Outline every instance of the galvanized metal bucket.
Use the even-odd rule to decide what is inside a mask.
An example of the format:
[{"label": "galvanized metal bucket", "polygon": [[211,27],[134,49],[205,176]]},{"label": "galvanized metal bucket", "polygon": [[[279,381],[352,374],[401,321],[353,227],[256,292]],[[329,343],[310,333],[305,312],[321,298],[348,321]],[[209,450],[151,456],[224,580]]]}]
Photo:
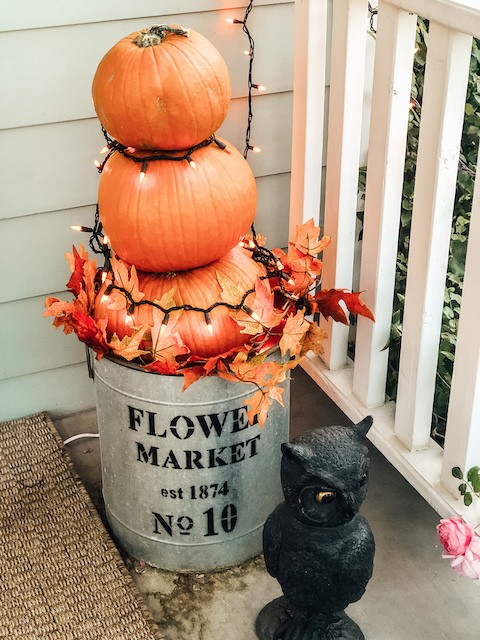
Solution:
[{"label": "galvanized metal bucket", "polygon": [[263,525],[267,517],[283,498],[280,483],[280,444],[288,440],[289,408],[289,387],[286,381],[283,396],[285,407],[273,402],[265,427],[248,425],[244,402],[252,392],[252,385],[227,381],[215,376],[199,380],[183,392],[184,377],[148,373],[137,366],[116,358],[104,357],[94,365],[102,470],[103,491],[107,519],[117,542],[132,556],[154,566],[175,571],[205,571],[233,566],[261,553]]}]

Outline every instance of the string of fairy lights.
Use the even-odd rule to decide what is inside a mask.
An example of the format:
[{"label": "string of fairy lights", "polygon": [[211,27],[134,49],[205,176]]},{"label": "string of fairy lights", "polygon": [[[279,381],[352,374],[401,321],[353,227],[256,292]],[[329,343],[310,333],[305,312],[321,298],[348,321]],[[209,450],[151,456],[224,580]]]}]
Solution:
[{"label": "string of fairy lights", "polygon": [[[109,295],[115,290],[125,295],[127,312],[126,322],[130,324],[134,322],[133,315],[137,307],[148,305],[159,309],[164,315],[161,326],[161,332],[165,331],[171,316],[175,311],[187,311],[196,312],[203,315],[208,330],[212,335],[213,327],[210,314],[216,307],[224,307],[234,311],[243,311],[256,322],[261,322],[261,318],[245,303],[247,299],[256,289],[247,289],[237,304],[218,300],[208,307],[199,307],[187,304],[165,307],[158,303],[147,299],[135,300],[129,290],[116,283],[111,261],[112,253],[108,238],[104,232],[97,203],[93,227],[76,225],[72,229],[90,234],[89,245],[94,253],[103,255],[104,263],[100,270],[102,284],[110,279],[102,297],[102,302],[107,302]],[[140,165],[139,181],[143,182],[149,163],[160,161],[188,162],[192,169],[196,169],[194,154],[198,149],[214,144],[224,151],[229,152],[227,145],[213,135],[189,149],[178,151],[155,150],[148,155],[140,154],[136,156],[136,149],[123,145],[109,136],[108,132],[102,127],[106,143],[101,152],[107,155],[102,162],[95,160],[96,169],[101,173],[112,155],[119,152],[126,158]],[[306,300],[290,293],[285,289],[285,282],[293,286],[294,282],[283,270],[283,265],[273,252],[258,243],[255,228],[252,222],[251,231],[252,238],[240,242],[241,246],[252,253],[252,259],[265,266],[266,274],[260,279],[275,279],[286,298],[293,300],[299,309],[307,306]],[[251,127],[253,119],[253,91],[266,91],[266,86],[253,82],[253,73],[255,53],[255,43],[247,24],[248,19],[253,8],[253,0],[249,1],[243,19],[227,18],[226,23],[241,26],[248,40],[248,48],[243,53],[249,57],[248,74],[248,94],[247,101],[248,109],[245,139],[244,158],[247,159],[250,151],[257,153],[261,151],[259,147],[251,144]]]}]

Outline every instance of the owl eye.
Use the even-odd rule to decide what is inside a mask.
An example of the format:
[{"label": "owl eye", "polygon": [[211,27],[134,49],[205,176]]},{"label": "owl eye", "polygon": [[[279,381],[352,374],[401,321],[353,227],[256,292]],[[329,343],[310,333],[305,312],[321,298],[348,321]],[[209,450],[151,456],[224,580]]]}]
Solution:
[{"label": "owl eye", "polygon": [[315,500],[319,503],[326,504],[330,503],[334,501],[336,497],[336,493],[331,491],[319,491],[315,496]]}]

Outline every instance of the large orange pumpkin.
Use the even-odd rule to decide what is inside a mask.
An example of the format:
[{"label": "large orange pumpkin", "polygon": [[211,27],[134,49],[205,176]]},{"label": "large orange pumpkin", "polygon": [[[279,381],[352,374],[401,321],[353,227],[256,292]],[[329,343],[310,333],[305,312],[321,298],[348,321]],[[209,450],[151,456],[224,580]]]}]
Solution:
[{"label": "large orange pumpkin", "polygon": [[[257,277],[265,275],[265,268],[253,260],[250,252],[237,246],[220,259],[204,267],[174,274],[162,274],[138,272],[139,288],[148,300],[160,300],[164,294],[174,289],[174,300],[176,305],[187,304],[204,309],[221,300],[222,289],[217,274],[226,278],[244,292],[254,288]],[[211,327],[209,331],[204,314],[196,311],[183,311],[177,322],[175,329],[180,335],[183,341],[193,354],[206,358],[221,354],[233,348],[247,343],[251,336],[241,333],[241,328],[230,316],[231,310],[224,306],[217,306],[209,312]],[[127,320],[127,309],[117,310],[109,309],[103,295],[107,285],[103,285],[97,297],[95,305],[95,319],[108,318],[107,333],[109,340],[114,332],[121,338],[132,333],[132,326],[153,325],[153,307],[145,304],[136,307],[133,313],[133,322]],[[254,294],[250,294],[245,301],[246,306],[252,305]]]},{"label": "large orange pumpkin", "polygon": [[160,272],[185,270],[204,265],[218,259],[231,249],[249,229],[255,216],[257,197],[255,180],[249,165],[239,151],[229,144],[227,152],[213,143],[196,151],[193,158],[197,168],[193,168],[186,160],[180,161],[162,160],[149,162],[141,181],[141,163],[137,163],[117,152],[110,157],[101,174],[98,197],[100,217],[112,247],[120,258],[144,271]]},{"label": "large orange pumpkin", "polygon": [[160,31],[164,25],[133,33],[121,40],[110,49],[99,63],[93,82],[92,92],[95,109],[101,123],[110,134],[122,144],[140,149],[187,149],[206,139],[218,129],[226,117],[231,95],[229,74],[225,62],[217,50],[205,37],[193,30],[187,30],[188,36]]}]

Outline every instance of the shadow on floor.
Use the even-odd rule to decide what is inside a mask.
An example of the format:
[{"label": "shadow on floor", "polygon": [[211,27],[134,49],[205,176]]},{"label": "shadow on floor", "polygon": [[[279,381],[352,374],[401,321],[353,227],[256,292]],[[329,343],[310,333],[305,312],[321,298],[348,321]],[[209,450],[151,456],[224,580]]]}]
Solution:
[{"label": "shadow on floor", "polygon": [[[442,556],[436,532],[439,516],[371,445],[369,493],[362,509],[374,533],[377,547],[374,574],[362,599],[348,608],[348,613],[360,626],[367,640],[433,640],[448,639],[477,640],[480,636],[480,586],[456,575]],[[261,557],[239,567],[216,573],[194,574],[177,574],[151,568],[125,556],[125,561],[141,592],[167,640],[255,640],[254,624],[257,614],[266,603],[281,594],[278,584],[267,574]],[[314,427],[329,424],[350,424],[350,422],[301,369],[297,368],[293,373],[291,400],[291,437]],[[69,450],[76,468],[99,511],[103,513],[98,439],[73,441]],[[96,416],[93,410],[55,422],[62,437],[96,430]]]}]

